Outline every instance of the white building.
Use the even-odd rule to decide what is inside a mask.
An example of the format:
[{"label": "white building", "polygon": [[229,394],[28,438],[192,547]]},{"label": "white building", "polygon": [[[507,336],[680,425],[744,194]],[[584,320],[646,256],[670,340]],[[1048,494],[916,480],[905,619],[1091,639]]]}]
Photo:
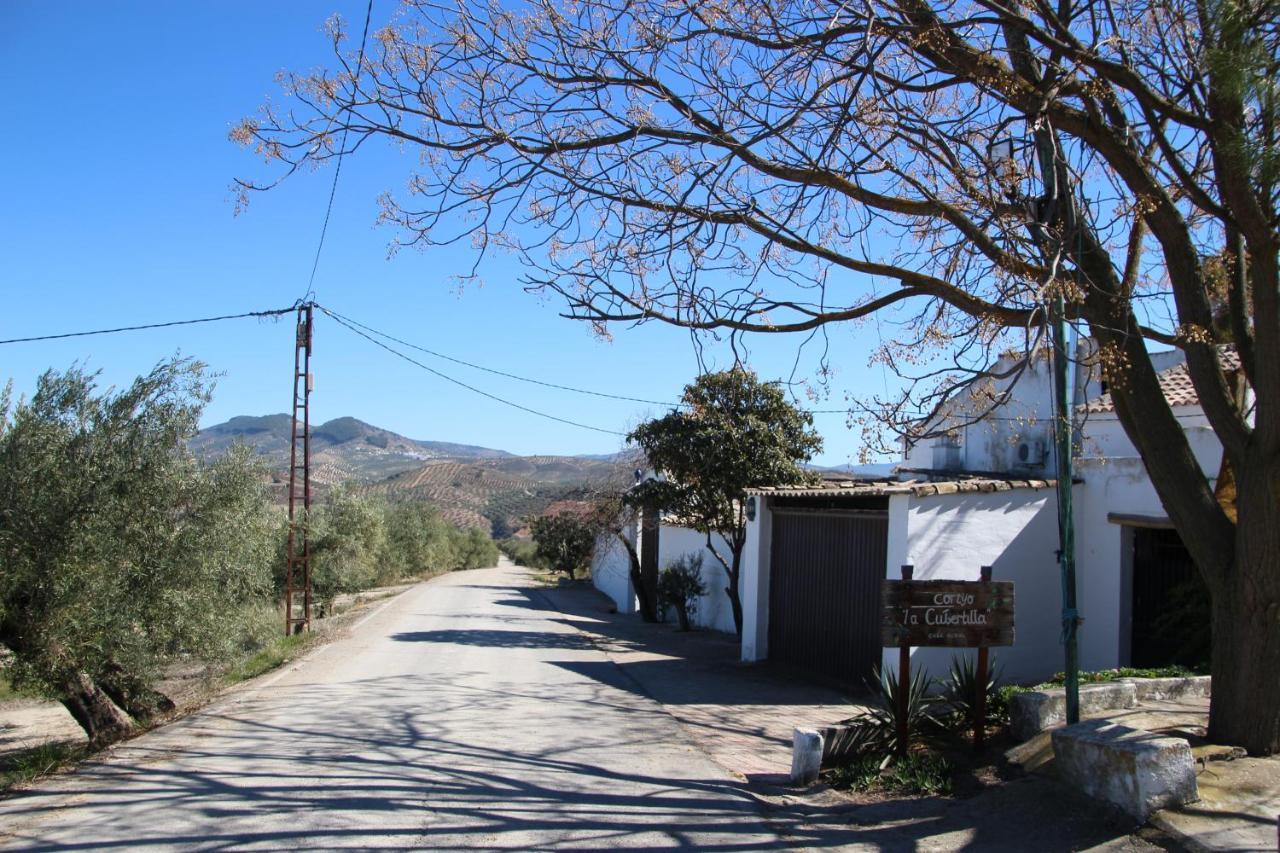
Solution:
[{"label": "white building", "polygon": [[[743,558],[741,591],[744,613],[742,660],[776,659],[857,689],[879,668],[896,669],[898,651],[880,646],[881,580],[901,578],[901,566],[912,565],[915,579],[977,580],[982,566],[992,565],[994,579],[1016,583],[1016,642],[994,652],[1006,680],[1034,682],[1063,669],[1056,470],[1052,444],[1052,373],[1049,358],[1036,358],[1015,383],[971,388],[953,401],[932,433],[956,429],[906,448],[897,478],[874,481],[828,479],[816,486],[760,488],[749,491],[748,538]],[[1075,383],[1076,452],[1073,496],[1081,668],[1158,664],[1170,652],[1153,635],[1152,620],[1164,607],[1171,585],[1199,582],[1195,569],[1172,528],[1137,453],[1119,423],[1103,383],[1082,375]],[[1222,449],[1199,408],[1179,351],[1152,356],[1167,397],[1208,477],[1216,477]],[[593,568],[594,581],[627,613],[635,610],[625,551],[601,544]],[[708,554],[703,567],[709,594],[700,603],[698,624],[718,630],[733,631],[723,569]],[[705,551],[704,535],[663,524],[658,537],[658,566],[664,566],[686,551]],[[914,649],[912,665],[942,676],[955,649]],[[992,418],[964,426],[993,396],[1007,398]]]},{"label": "white building", "polygon": [[[743,660],[781,659],[842,681],[864,680],[875,666],[896,669],[897,650],[879,648],[879,581],[902,577],[901,566],[913,565],[915,579],[977,580],[982,566],[992,565],[994,579],[1016,582],[1016,642],[995,652],[1006,680],[1033,681],[1063,669],[1055,465],[1052,449],[1051,362],[1034,358],[1015,385],[974,389],[956,399],[932,433],[966,422],[990,394],[1010,396],[991,418],[906,448],[898,482],[828,482],[813,488],[761,488],[751,492],[756,501],[743,572],[745,620],[742,648]],[[1172,585],[1199,582],[1193,565],[1177,538],[1132,443],[1126,437],[1102,384],[1082,376],[1074,389],[1078,442],[1073,493],[1078,612],[1085,621],[1079,633],[1081,667],[1088,669],[1154,664],[1170,652],[1154,634],[1153,623]],[[1154,355],[1166,395],[1208,477],[1216,477],[1222,449],[1200,410],[1179,352]],[[941,675],[953,653],[952,649],[915,649],[912,663]]]}]

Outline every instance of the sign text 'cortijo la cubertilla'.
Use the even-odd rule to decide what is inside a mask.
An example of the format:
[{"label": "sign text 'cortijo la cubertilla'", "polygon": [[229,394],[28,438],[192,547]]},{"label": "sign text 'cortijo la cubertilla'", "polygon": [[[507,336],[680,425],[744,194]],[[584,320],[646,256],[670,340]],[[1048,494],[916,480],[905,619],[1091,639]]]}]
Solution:
[{"label": "sign text 'cortijo la cubertilla'", "polygon": [[931,646],[954,647],[1006,646],[1014,642],[1014,584],[1009,582],[936,580],[883,581],[882,644],[886,646]]}]

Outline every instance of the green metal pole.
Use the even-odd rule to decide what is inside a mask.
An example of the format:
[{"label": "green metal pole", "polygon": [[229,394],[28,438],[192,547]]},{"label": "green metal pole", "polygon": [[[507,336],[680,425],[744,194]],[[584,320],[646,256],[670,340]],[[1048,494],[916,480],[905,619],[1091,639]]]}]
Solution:
[{"label": "green metal pole", "polygon": [[[1076,590],[1072,488],[1073,480],[1072,395],[1068,380],[1068,369],[1072,354],[1068,352],[1065,303],[1060,288],[1054,287],[1049,308],[1053,352],[1054,436],[1057,465],[1057,498],[1060,541],[1059,562],[1062,591],[1062,637],[1065,653],[1065,676],[1067,724],[1079,723],[1079,671],[1077,629],[1079,623]],[[1050,129],[1041,126],[1034,133],[1044,189],[1039,221],[1043,226],[1054,226],[1061,220],[1063,194],[1059,183],[1054,141]],[[1040,230],[1038,240],[1043,243],[1047,235]],[[1069,240],[1060,234],[1055,238],[1062,242]]]},{"label": "green metal pole", "polygon": [[1073,497],[1072,489],[1073,475],[1072,397],[1068,381],[1070,355],[1068,351],[1064,301],[1060,292],[1053,296],[1051,307],[1055,409],[1055,434],[1057,466],[1057,491],[1060,544],[1059,560],[1062,589],[1062,635],[1065,651],[1066,716],[1068,725],[1079,722],[1079,671],[1077,634],[1078,620],[1074,550]]}]

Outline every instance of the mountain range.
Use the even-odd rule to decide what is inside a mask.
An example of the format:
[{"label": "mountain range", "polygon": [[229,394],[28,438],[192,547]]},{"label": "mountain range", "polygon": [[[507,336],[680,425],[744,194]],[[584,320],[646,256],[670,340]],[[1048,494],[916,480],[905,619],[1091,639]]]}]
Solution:
[{"label": "mountain range", "polygon": [[[501,450],[447,442],[415,440],[350,417],[341,417],[310,428],[312,490],[318,495],[339,484],[392,500],[421,500],[433,504],[454,524],[485,528],[499,538],[523,527],[525,517],[541,512],[547,505],[568,495],[607,483],[628,483],[637,458],[632,453],[609,456],[520,456]],[[292,418],[286,414],[238,417],[201,430],[189,443],[194,453],[205,460],[218,457],[239,442],[252,446],[267,462],[277,494],[284,500],[288,474]]]}]

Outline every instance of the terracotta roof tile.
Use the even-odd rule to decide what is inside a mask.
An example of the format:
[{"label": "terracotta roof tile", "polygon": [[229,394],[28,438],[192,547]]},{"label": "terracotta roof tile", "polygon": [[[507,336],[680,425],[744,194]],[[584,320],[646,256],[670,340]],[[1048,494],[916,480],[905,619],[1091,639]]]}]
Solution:
[{"label": "terracotta roof tile", "polygon": [[[1161,372],[1158,376],[1158,380],[1165,397],[1170,406],[1196,406],[1199,402],[1197,394],[1184,361]],[[1114,402],[1110,393],[1105,393],[1078,407],[1078,410],[1090,413],[1114,412]],[[1224,349],[1219,356],[1223,369],[1230,373],[1239,369],[1239,357],[1234,349]]]},{"label": "terracotta roof tile", "polygon": [[868,497],[908,494],[916,497],[983,492],[994,492],[1024,489],[1038,490],[1055,487],[1056,480],[1016,480],[985,478],[968,478],[938,482],[910,481],[825,480],[819,484],[799,486],[757,487],[746,490],[748,494],[766,496],[795,497]]}]

